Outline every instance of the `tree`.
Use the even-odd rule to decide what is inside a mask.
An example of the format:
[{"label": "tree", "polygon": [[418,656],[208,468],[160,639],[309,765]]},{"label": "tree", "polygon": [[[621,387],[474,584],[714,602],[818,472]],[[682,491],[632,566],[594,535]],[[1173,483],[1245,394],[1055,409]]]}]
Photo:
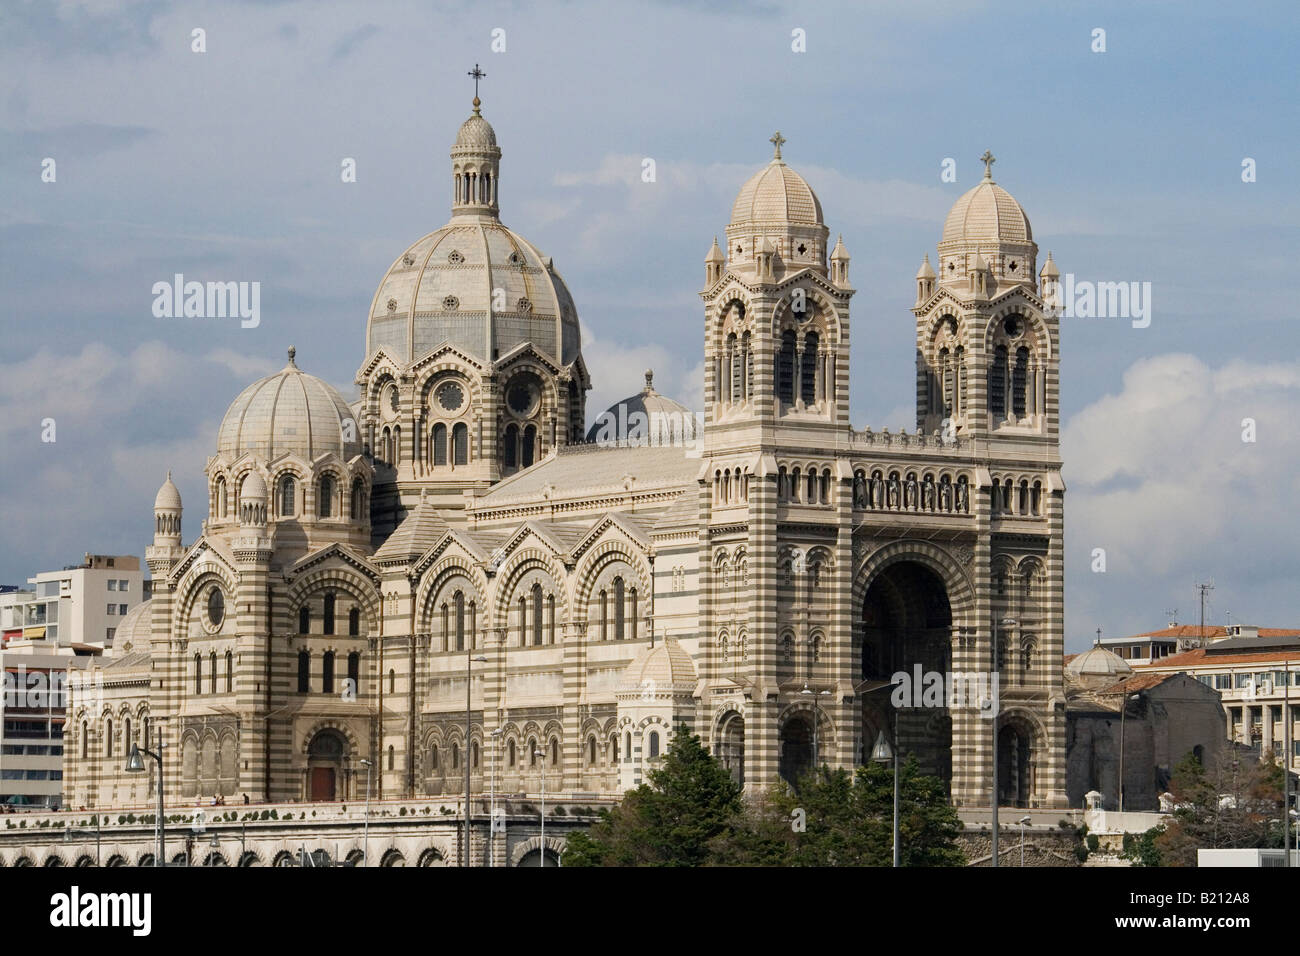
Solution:
[{"label": "tree", "polygon": [[[893,769],[871,764],[857,768],[856,773],[824,767],[802,779],[797,792],[781,783],[762,796],[712,844],[712,863],[723,865],[848,866],[887,866],[892,865]],[[940,780],[920,774],[913,756],[900,769],[900,862],[906,866],[963,865],[966,860],[955,842],[963,827],[955,810],[949,805]]]},{"label": "tree", "polygon": [[1162,832],[1152,836],[1152,845],[1162,863],[1169,866],[1196,866],[1198,848],[1259,848],[1280,846],[1282,839],[1282,769],[1267,751],[1261,759],[1228,750],[1212,769],[1207,769],[1190,753],[1175,767],[1170,790],[1176,801],[1173,819]]},{"label": "tree", "polygon": [[699,866],[708,859],[710,841],[720,834],[742,811],[741,791],[730,775],[704,748],[699,739],[682,724],[674,735],[661,766],[649,772],[649,782],[627,793],[616,809],[603,811],[597,823],[586,834],[576,833],[570,837],[564,859],[564,866]]}]

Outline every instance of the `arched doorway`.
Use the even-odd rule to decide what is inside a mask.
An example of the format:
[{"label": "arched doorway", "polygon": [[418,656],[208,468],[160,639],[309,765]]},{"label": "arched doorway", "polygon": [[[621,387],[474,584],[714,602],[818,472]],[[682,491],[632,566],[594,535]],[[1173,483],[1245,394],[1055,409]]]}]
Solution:
[{"label": "arched doorway", "polygon": [[[863,680],[877,684],[880,688],[863,696],[863,728],[892,728],[897,717],[897,743],[904,757],[916,756],[921,773],[938,777],[950,792],[952,775],[952,724],[947,689],[952,678],[951,630],[952,614],[948,592],[938,573],[919,561],[903,560],[887,565],[873,577],[863,598],[861,628],[861,671]],[[859,761],[867,760],[874,738],[864,735]],[[905,674],[908,678],[895,686],[894,677]]]},{"label": "arched doorway", "polygon": [[743,717],[733,711],[724,716],[719,729],[717,754],[724,768],[730,772],[735,783],[740,787],[744,787],[744,740],[745,730]]},{"label": "arched doorway", "polygon": [[315,802],[330,802],[339,798],[338,792],[346,743],[342,735],[336,730],[326,729],[318,732],[312,739],[308,748],[308,800]]},{"label": "arched doorway", "polygon": [[1003,718],[998,731],[998,788],[1000,805],[1021,808],[1030,808],[1035,787],[1035,762],[1034,731],[1031,725],[1022,717],[1011,715]]},{"label": "arched doorway", "polygon": [[810,716],[802,713],[795,713],[788,716],[781,726],[780,735],[780,755],[778,769],[780,776],[793,787],[797,786],[801,778],[813,770],[813,736]]},{"label": "arched doorway", "polygon": [[546,867],[560,867],[560,857],[554,850],[549,847],[545,851],[545,856],[543,857],[541,848],[534,848],[525,853],[518,862],[517,867],[522,868],[545,866]]}]

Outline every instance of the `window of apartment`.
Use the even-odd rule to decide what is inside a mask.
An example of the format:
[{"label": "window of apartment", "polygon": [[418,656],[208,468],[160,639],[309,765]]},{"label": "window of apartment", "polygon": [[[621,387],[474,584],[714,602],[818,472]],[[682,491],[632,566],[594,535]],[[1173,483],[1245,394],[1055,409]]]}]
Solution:
[{"label": "window of apartment", "polygon": [[107,610],[106,611],[107,615],[112,616],[116,615],[117,604],[109,604],[106,606]]},{"label": "window of apartment", "polygon": [[114,638],[115,634],[116,628],[106,628],[106,642],[112,642]]},{"label": "window of apartment", "polygon": [[119,604],[118,607],[118,614],[123,616],[127,614],[128,610],[128,604]]},{"label": "window of apartment", "polygon": [[129,581],[125,579],[118,579],[118,590],[121,592],[127,592],[129,589]]},{"label": "window of apartment", "polygon": [[115,591],[117,588],[117,579],[107,579],[107,591]]},{"label": "window of apartment", "polygon": [[1252,678],[1252,675],[1245,673],[1237,673],[1233,675],[1235,688],[1240,689],[1250,686]]},{"label": "window of apartment", "polygon": [[1231,674],[1215,674],[1214,677],[1214,689],[1221,690],[1231,689]]}]

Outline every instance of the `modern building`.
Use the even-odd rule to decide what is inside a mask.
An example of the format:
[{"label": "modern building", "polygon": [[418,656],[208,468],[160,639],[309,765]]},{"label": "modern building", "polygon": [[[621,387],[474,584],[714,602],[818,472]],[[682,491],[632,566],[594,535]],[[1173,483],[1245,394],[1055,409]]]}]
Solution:
[{"label": "modern building", "polygon": [[[1023,207],[993,179],[989,153],[981,180],[957,200],[943,225],[935,263],[920,266],[909,324],[915,335],[916,431],[856,429],[849,423],[850,255],[831,235],[814,189],[785,161],[777,133],[772,158],[739,188],[724,235],[706,254],[701,323],[706,394],[702,428],[658,442],[642,434],[587,434],[587,370],[575,302],[551,257],[500,221],[501,148],[477,98],[450,151],[451,221],[400,251],[381,278],[366,319],[356,402],[300,368],[293,348],[283,369],[249,386],[229,406],[204,469],[209,489],[200,533],[183,538],[181,499],[169,476],[154,502],[150,610],[131,627],[130,653],[86,672],[103,685],[104,707],[78,707],[69,721],[69,804],[96,807],[148,802],[148,784],[122,772],[130,744],[164,740],[168,799],[359,800],[369,771],[384,798],[460,793],[467,762],[473,791],[615,794],[645,778],[681,722],[696,731],[750,791],[801,775],[818,759],[838,768],[862,764],[881,731],[943,781],[956,805],[988,805],[994,725],[979,701],[918,701],[894,715],[886,688],[897,671],[998,677],[1002,801],[1017,807],[1065,807],[1065,699],[1062,687],[1063,493],[1059,452],[1059,326],[1045,299],[1059,274],[1050,254],[1043,264]],[[647,385],[624,404],[684,422],[695,416]]]},{"label": "modern building", "polygon": [[119,622],[136,604],[145,599],[145,582],[137,556],[86,554],[82,563],[54,571],[42,572],[27,580],[30,587],[0,592],[0,640],[6,648],[17,640],[45,642],[46,648],[111,648]]}]

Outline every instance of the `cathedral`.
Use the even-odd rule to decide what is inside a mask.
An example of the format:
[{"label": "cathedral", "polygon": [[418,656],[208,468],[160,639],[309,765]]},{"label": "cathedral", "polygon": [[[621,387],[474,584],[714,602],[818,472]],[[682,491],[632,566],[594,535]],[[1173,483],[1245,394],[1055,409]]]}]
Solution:
[{"label": "cathedral", "polygon": [[[398,254],[371,300],[354,403],[306,370],[314,356],[290,348],[283,369],[248,386],[228,407],[206,466],[206,517],[187,542],[180,496],[169,475],[153,504],[152,595],[118,626],[113,653],[78,674],[65,737],[65,805],[98,808],[149,805],[153,776],[123,772],[132,744],[163,752],[167,801],[346,801],[462,794],[467,767],[474,792],[616,796],[643,781],[685,723],[751,793],[822,764],[849,769],[868,760],[881,734],[943,781],[955,806],[988,806],[995,753],[1000,803],[1020,808],[1066,806],[1063,659],[1063,493],[1058,437],[1059,323],[1048,304],[1058,273],[1049,254],[1042,267],[1025,210],[994,180],[988,152],[981,181],[957,200],[915,278],[916,431],[893,433],[850,425],[850,254],[830,233],[814,189],[784,160],[779,132],[769,161],[739,188],[727,226],[705,255],[702,325],[706,375],[702,418],[646,384],[587,427],[588,370],[575,301],[551,258],[500,220],[501,148],[477,97],[450,150],[451,219]],[[896,673],[992,677],[993,698],[890,701]]]}]

